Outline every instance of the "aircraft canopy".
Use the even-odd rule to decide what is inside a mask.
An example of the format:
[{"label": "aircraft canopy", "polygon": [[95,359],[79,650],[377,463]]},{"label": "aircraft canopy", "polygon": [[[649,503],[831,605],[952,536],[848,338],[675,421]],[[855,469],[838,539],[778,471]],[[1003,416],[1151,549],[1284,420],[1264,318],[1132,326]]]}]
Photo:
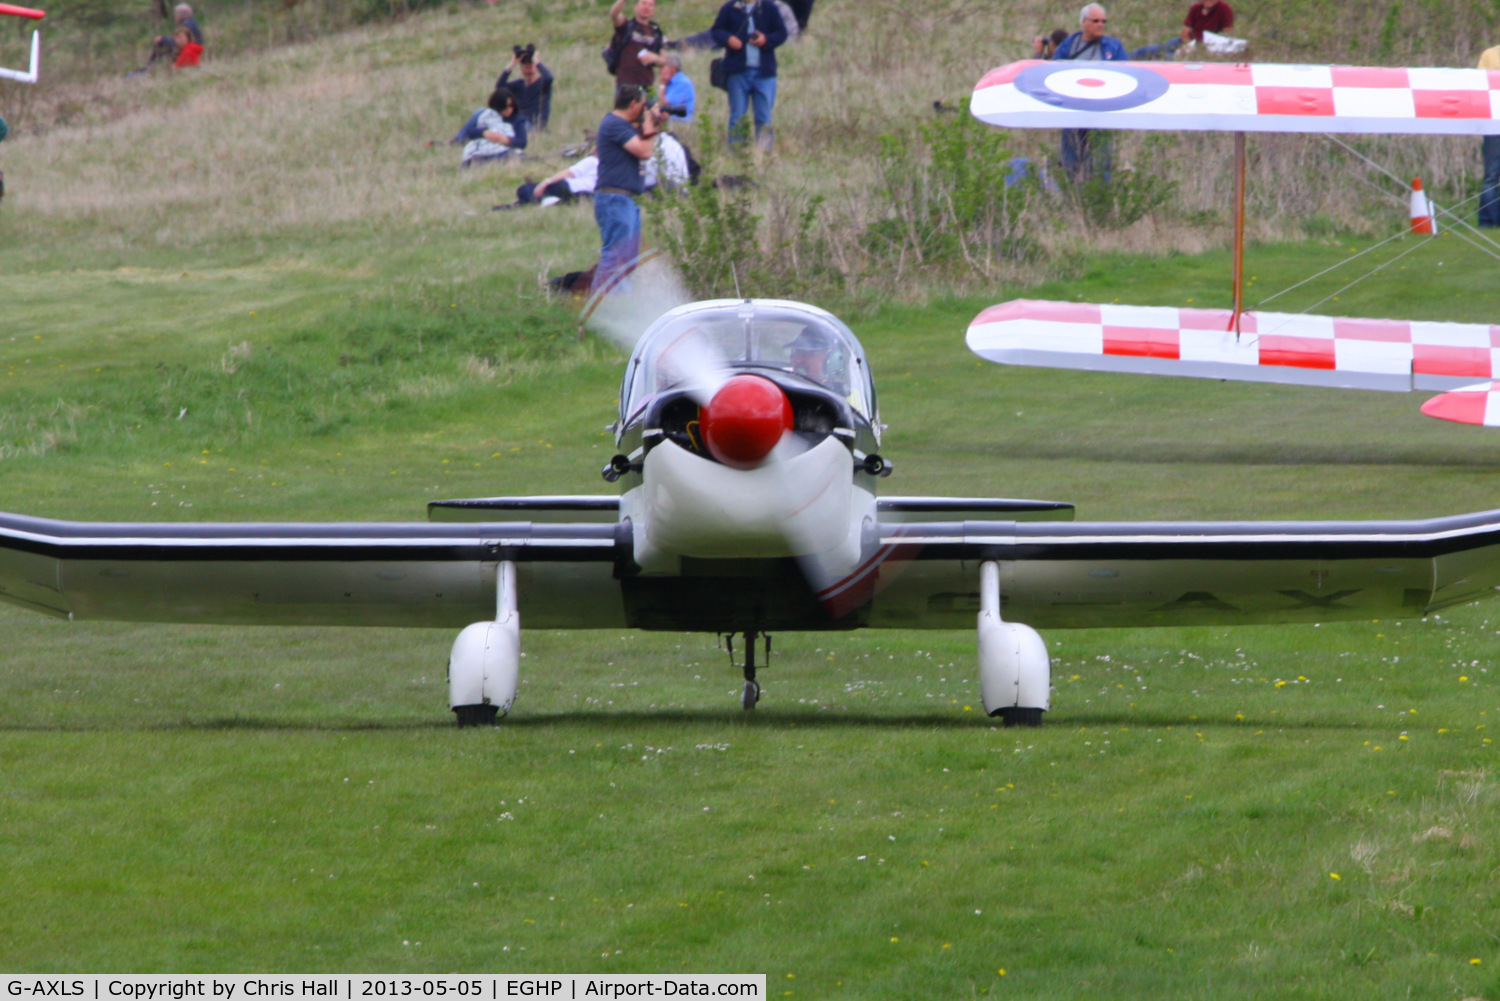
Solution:
[{"label": "aircraft canopy", "polygon": [[[856,412],[873,419],[875,404],[873,384],[864,350],[848,327],[831,313],[804,304],[778,300],[714,300],[680,307],[663,315],[642,334],[627,365],[620,406],[622,420],[636,413],[657,393],[697,380],[709,386],[718,382],[723,369],[771,369],[802,375],[846,397]],[[809,369],[806,355],[822,354],[821,364]]]}]

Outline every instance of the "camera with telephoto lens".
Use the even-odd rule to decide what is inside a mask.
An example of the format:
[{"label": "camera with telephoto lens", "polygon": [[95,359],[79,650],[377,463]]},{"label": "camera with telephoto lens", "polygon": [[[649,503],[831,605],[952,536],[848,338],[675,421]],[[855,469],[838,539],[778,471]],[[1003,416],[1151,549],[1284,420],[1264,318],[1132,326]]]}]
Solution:
[{"label": "camera with telephoto lens", "polygon": [[659,118],[664,118],[671,116],[687,117],[689,112],[687,106],[682,104],[676,104],[657,99],[648,103],[647,108],[656,112]]},{"label": "camera with telephoto lens", "polygon": [[532,62],[536,49],[535,43],[523,47],[519,45],[513,46],[513,53],[521,62]]}]

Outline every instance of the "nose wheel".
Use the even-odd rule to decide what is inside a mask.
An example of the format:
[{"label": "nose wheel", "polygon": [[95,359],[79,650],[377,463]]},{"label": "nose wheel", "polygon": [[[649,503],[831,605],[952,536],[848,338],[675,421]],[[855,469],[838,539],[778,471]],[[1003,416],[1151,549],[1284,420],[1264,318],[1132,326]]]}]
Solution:
[{"label": "nose wheel", "polygon": [[[769,665],[771,645],[771,637],[756,630],[748,630],[744,633],[745,641],[745,660],[742,668],[745,681],[740,702],[745,711],[752,711],[761,698],[762,689],[756,678],[756,642],[758,638],[764,640],[765,662]],[[740,666],[734,664],[733,641],[733,634],[727,634],[725,638],[730,658],[731,666]]]}]

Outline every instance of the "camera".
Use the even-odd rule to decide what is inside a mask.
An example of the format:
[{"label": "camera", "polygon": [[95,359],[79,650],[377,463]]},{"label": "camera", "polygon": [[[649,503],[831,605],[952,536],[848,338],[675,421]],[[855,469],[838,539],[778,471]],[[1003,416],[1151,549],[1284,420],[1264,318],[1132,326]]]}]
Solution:
[{"label": "camera", "polygon": [[513,46],[513,53],[521,62],[532,62],[536,49],[535,43],[524,46],[517,45]]},{"label": "camera", "polygon": [[658,99],[648,103],[647,108],[657,113],[659,118],[665,118],[669,116],[687,117],[688,113],[687,105],[669,103]]}]

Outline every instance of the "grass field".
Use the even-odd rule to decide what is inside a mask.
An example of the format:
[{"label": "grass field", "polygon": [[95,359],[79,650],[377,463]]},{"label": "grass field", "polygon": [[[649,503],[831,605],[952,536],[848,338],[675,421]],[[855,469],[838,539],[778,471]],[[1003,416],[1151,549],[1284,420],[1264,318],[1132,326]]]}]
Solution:
[{"label": "grass field", "polygon": [[[1276,628],[1050,632],[1055,711],[1038,731],[999,730],[979,712],[972,634],[780,635],[755,716],[737,709],[738,676],[710,635],[528,632],[517,710],[499,729],[457,732],[445,711],[448,632],[75,625],[0,609],[0,971],[226,971],[763,972],[777,997],[1500,998],[1500,797],[1491,735],[1500,719],[1496,607],[1474,606],[1415,621]],[[421,520],[426,500],[514,493],[600,493],[621,358],[539,290],[536,278],[585,264],[596,237],[587,210],[490,214],[525,170],[555,170],[554,158],[484,176],[458,175],[443,140],[470,109],[453,78],[487,84],[498,42],[474,30],[494,9],[466,8],[211,65],[201,80],[99,81],[93,104],[0,146],[10,190],[0,214],[0,509],[54,517],[120,520]],[[887,492],[1072,500],[1081,519],[1423,517],[1500,506],[1494,433],[1421,418],[1421,397],[999,368],[970,355],[962,332],[981,308],[1015,295],[1176,305],[1227,306],[1227,254],[1106,254],[1101,245],[1173,240],[1167,213],[1123,239],[1078,244],[1042,287],[878,282],[820,302],[850,321],[871,354],[894,472]],[[1494,260],[1449,235],[1344,292],[1339,274],[1272,303],[1336,314],[1494,321]],[[844,82],[859,98],[842,117],[788,101],[785,156],[760,165],[784,180],[815,179],[818,139],[874,146],[878,98]],[[1370,246],[1327,223],[1319,240],[1251,247],[1250,303]],[[913,74],[924,38],[955,52],[983,12],[952,3],[883,50]],[[558,63],[603,78],[582,26],[596,11],[568,4]],[[801,50],[802,66],[836,76],[831,47]],[[159,135],[202,136],[201,145],[150,146]],[[855,25],[856,14],[830,5],[831,24]],[[880,55],[863,35],[847,58]],[[971,72],[948,59],[942,80]],[[566,128],[587,120],[580,96]]]},{"label": "grass field", "polygon": [[[971,635],[906,633],[779,637],[764,704],[751,719],[735,708],[736,675],[710,636],[528,633],[519,706],[499,730],[457,732],[443,712],[446,632],[73,625],[5,611],[0,681],[0,844],[5,858],[0,967],[12,970],[766,971],[778,996],[888,998],[977,994],[1200,997],[1497,996],[1495,797],[1489,724],[1499,715],[1492,610],[1478,605],[1425,620],[1316,627],[1052,633],[1056,711],[1041,731],[999,731],[978,713]],[[6,507],[43,515],[100,518],[418,518],[431,497],[597,490],[618,367],[612,348],[574,339],[567,314],[523,294],[489,334],[452,299],[424,326],[421,286],[384,292],[378,269],[299,268],[273,282],[245,262],[183,262],[186,277],[89,274],[10,251],[0,287],[26,306],[26,327],[0,345],[8,420],[71,418],[70,432],[5,458]],[[1416,397],[1000,369],[967,354],[961,331],[987,300],[948,300],[851,316],[875,363],[897,491],[1068,498],[1084,518],[1418,516],[1493,506],[1498,480],[1485,433],[1421,419]],[[1100,259],[1076,282],[1038,294],[1218,304],[1225,259]],[[1449,240],[1412,293],[1383,281],[1345,301],[1355,315],[1415,311],[1471,319],[1488,309],[1486,260]],[[1255,284],[1278,287],[1351,249],[1336,241],[1253,252]],[[515,377],[481,374],[469,359],[487,350]],[[105,326],[104,317],[151,314],[157,324]],[[372,361],[396,326],[416,333]],[[347,340],[370,354],[340,366]]]}]

